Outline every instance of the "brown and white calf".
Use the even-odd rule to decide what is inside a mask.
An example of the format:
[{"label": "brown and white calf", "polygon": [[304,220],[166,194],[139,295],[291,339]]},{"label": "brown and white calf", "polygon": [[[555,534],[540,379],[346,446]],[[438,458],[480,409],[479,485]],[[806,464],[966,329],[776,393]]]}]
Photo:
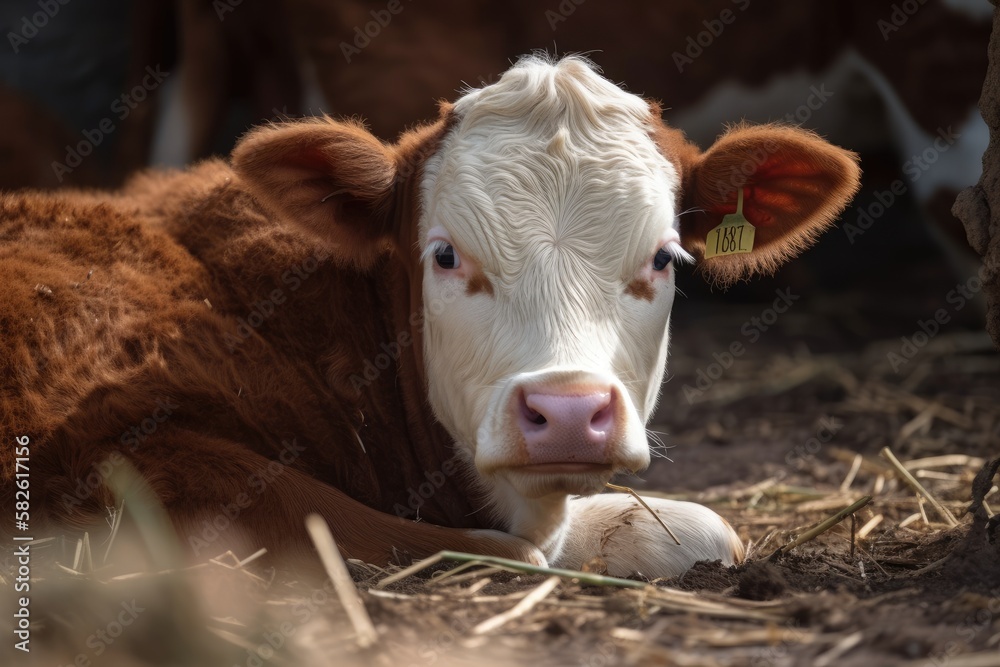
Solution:
[{"label": "brown and white calf", "polygon": [[743,214],[757,228],[753,252],[713,257],[700,265],[710,281],[729,282],[774,269],[830,226],[859,186],[856,158],[807,131],[785,126],[733,126],[704,154],[660,120],[660,108],[605,81],[583,59],[523,59],[496,83],[441,106],[440,119],[385,145],[358,124],[320,119],[257,128],[241,141],[228,164],[215,159],[183,172],[145,174],[117,194],[5,195],[0,202],[0,434],[4,508],[13,506],[14,438],[29,438],[35,528],[85,528],[118,502],[105,481],[126,460],[141,474],[197,556],[215,555],[223,545],[293,553],[309,549],[301,519],[311,511],[326,516],[345,555],[381,564],[404,552],[417,557],[445,548],[497,554],[572,567],[600,555],[614,574],[674,575],[701,559],[740,561],[743,548],[725,519],[697,504],[649,499],[682,543],[675,545],[652,516],[626,495],[597,495],[616,472],[642,470],[650,461],[644,425],[652,413],[664,371],[676,265],[703,256],[706,239],[743,194]]}]

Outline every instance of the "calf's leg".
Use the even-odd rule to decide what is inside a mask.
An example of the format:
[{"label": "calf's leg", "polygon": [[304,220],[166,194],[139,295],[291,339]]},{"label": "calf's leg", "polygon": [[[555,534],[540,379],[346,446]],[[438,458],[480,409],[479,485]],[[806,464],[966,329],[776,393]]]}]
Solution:
[{"label": "calf's leg", "polygon": [[106,510],[118,502],[106,484],[82,497],[74,491],[91,470],[117,467],[112,462],[126,459],[170,517],[183,550],[192,561],[205,560],[231,549],[241,558],[264,547],[275,561],[316,559],[303,521],[308,514],[317,513],[326,519],[343,555],[381,566],[400,559],[425,557],[442,550],[465,551],[545,564],[545,556],[531,543],[501,531],[448,528],[409,520],[372,509],[302,471],[256,453],[233,441],[179,429],[146,442],[134,452],[124,455],[111,444],[50,443],[38,450],[39,468],[47,474],[42,486],[48,490],[40,505],[39,521],[54,531],[64,527],[82,528],[101,522]]},{"label": "calf's leg", "polygon": [[[276,558],[313,559],[313,547],[304,527],[304,517],[313,512],[325,518],[344,557],[380,565],[403,560],[424,558],[442,550],[462,551],[496,556],[545,565],[547,560],[539,549],[527,541],[500,531],[449,528],[402,518],[373,509],[297,470],[288,469],[233,523],[234,539],[246,544],[247,553],[265,545]],[[216,495],[203,504],[209,511],[194,507],[187,511],[172,512],[180,537],[195,551],[199,535],[207,528],[211,535],[211,523],[222,511],[212,509],[234,501]],[[203,549],[201,555],[215,555]]]},{"label": "calf's leg", "polygon": [[659,522],[631,496],[624,494],[603,494],[571,500],[566,537],[561,553],[554,559],[557,566],[575,569],[597,556],[607,564],[608,575],[628,576],[638,572],[650,578],[679,576],[697,562],[721,560],[724,565],[733,565],[744,560],[744,548],[735,532],[726,520],[708,508],[694,503],[654,498],[643,498],[682,543],[678,546]]}]

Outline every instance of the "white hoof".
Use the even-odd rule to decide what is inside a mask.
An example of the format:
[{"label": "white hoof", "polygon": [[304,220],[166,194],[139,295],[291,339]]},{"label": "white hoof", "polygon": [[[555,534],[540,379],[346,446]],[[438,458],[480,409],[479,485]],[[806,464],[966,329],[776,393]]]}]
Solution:
[{"label": "white hoof", "polygon": [[596,557],[604,561],[610,576],[628,576],[638,572],[649,578],[672,577],[682,574],[698,561],[721,561],[725,565],[733,565],[744,560],[744,548],[735,532],[726,520],[710,509],[696,503],[643,497],[647,503],[678,538],[681,544],[677,545],[660,523],[631,496],[623,494],[603,494],[574,500],[570,503],[571,519],[563,549],[554,561],[558,566],[575,569]]}]

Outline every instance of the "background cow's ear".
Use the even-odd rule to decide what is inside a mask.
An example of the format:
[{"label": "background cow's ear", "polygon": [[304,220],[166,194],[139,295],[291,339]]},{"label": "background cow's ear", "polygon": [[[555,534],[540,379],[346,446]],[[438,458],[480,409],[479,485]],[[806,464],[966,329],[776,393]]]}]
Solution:
[{"label": "background cow's ear", "polygon": [[396,167],[392,153],[360,124],[322,118],[267,126],[253,130],[238,143],[231,156],[232,167],[257,200],[289,222],[324,242],[337,258],[363,268],[370,266],[391,241],[388,217],[396,175]]},{"label": "background cow's ear", "polygon": [[[685,188],[683,208],[695,210],[680,217],[682,246],[701,260],[701,268],[711,282],[727,285],[760,272],[772,273],[783,263],[813,243],[819,234],[828,228],[853,197],[860,185],[860,171],[856,153],[833,146],[812,132],[794,127],[775,125],[753,126],[742,124],[730,128],[706,153],[688,158],[683,166]],[[725,215],[736,212],[739,189],[744,191],[743,214],[755,229],[753,248],[749,253],[720,255],[704,259],[707,241],[712,230],[721,223]]]}]

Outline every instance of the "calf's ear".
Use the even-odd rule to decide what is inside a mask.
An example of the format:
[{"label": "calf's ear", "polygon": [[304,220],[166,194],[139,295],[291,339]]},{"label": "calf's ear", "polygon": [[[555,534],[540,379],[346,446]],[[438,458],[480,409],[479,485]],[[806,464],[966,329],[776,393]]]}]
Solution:
[{"label": "calf's ear", "polygon": [[335,258],[362,268],[368,268],[391,243],[392,234],[389,217],[397,173],[393,152],[357,122],[338,122],[325,117],[261,127],[253,130],[239,141],[231,156],[232,167],[254,197],[267,208],[328,246]]},{"label": "calf's ear", "polygon": [[[727,285],[758,273],[772,273],[783,263],[811,245],[821,233],[831,226],[856,193],[861,182],[857,154],[832,145],[811,131],[789,126],[740,124],[729,129],[704,153],[688,150],[675,151],[683,172],[683,210],[693,210],[680,216],[682,246],[700,259],[700,268],[711,282]],[[755,230],[751,250],[705,257],[707,242],[714,245],[709,253],[719,252],[717,228],[727,215],[736,213],[742,192],[742,214]]]}]

